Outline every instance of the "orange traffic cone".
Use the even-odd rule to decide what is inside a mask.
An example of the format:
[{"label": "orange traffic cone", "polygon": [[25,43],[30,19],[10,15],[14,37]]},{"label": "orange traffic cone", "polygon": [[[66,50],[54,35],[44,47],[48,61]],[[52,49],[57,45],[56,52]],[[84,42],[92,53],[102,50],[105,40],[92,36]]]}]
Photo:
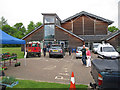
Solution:
[{"label": "orange traffic cone", "polygon": [[72,71],[71,78],[71,82],[70,89],[68,90],[76,90],[75,83],[74,73]]}]

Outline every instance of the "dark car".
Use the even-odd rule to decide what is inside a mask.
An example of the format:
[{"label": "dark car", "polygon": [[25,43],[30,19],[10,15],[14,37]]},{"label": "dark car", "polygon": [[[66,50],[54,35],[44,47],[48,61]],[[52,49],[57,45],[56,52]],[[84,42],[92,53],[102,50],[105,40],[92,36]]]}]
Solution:
[{"label": "dark car", "polygon": [[120,61],[118,60],[103,60],[95,59],[97,60],[92,60],[91,73],[92,76],[95,82],[95,84],[90,83],[90,87],[91,86],[94,88],[96,88],[96,86],[100,89],[115,90],[120,90],[120,71],[119,67],[120,65]]},{"label": "dark car", "polygon": [[60,44],[52,44],[49,50],[49,56],[50,58],[54,56],[61,56],[63,58],[65,54],[64,49]]}]

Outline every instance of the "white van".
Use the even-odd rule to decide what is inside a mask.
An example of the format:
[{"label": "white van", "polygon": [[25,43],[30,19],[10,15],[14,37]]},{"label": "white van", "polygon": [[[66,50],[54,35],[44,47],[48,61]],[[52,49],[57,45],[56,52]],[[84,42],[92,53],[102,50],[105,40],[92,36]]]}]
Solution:
[{"label": "white van", "polygon": [[120,58],[120,57],[119,53],[115,50],[113,46],[108,43],[104,44],[99,44],[97,51],[98,55],[98,57],[102,58],[103,59],[116,59]]},{"label": "white van", "polygon": [[93,52],[96,53],[97,53],[97,50],[100,43],[93,43]]}]

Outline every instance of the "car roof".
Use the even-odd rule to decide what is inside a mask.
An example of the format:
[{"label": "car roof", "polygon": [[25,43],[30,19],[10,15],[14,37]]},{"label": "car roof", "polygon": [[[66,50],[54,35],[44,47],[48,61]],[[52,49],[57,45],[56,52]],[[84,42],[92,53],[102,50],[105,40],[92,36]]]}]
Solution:
[{"label": "car roof", "polygon": [[108,43],[106,44],[101,44],[98,46],[103,47],[114,47]]}]

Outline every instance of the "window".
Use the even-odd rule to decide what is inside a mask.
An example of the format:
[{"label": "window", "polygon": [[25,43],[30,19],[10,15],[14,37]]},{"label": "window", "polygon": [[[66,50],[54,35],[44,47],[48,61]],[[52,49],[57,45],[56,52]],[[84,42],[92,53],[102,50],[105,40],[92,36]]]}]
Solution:
[{"label": "window", "polygon": [[54,16],[45,16],[45,23],[55,23]]},{"label": "window", "polygon": [[32,44],[32,47],[37,47],[37,44]]},{"label": "window", "polygon": [[103,47],[103,51],[106,52],[116,52],[114,48],[112,47]]},{"label": "window", "polygon": [[54,25],[45,25],[44,28],[44,39],[54,39],[54,35],[55,29]]},{"label": "window", "polygon": [[31,45],[30,43],[28,47],[31,47]]},{"label": "window", "polygon": [[60,21],[56,18],[56,24],[59,25],[60,25]]}]

